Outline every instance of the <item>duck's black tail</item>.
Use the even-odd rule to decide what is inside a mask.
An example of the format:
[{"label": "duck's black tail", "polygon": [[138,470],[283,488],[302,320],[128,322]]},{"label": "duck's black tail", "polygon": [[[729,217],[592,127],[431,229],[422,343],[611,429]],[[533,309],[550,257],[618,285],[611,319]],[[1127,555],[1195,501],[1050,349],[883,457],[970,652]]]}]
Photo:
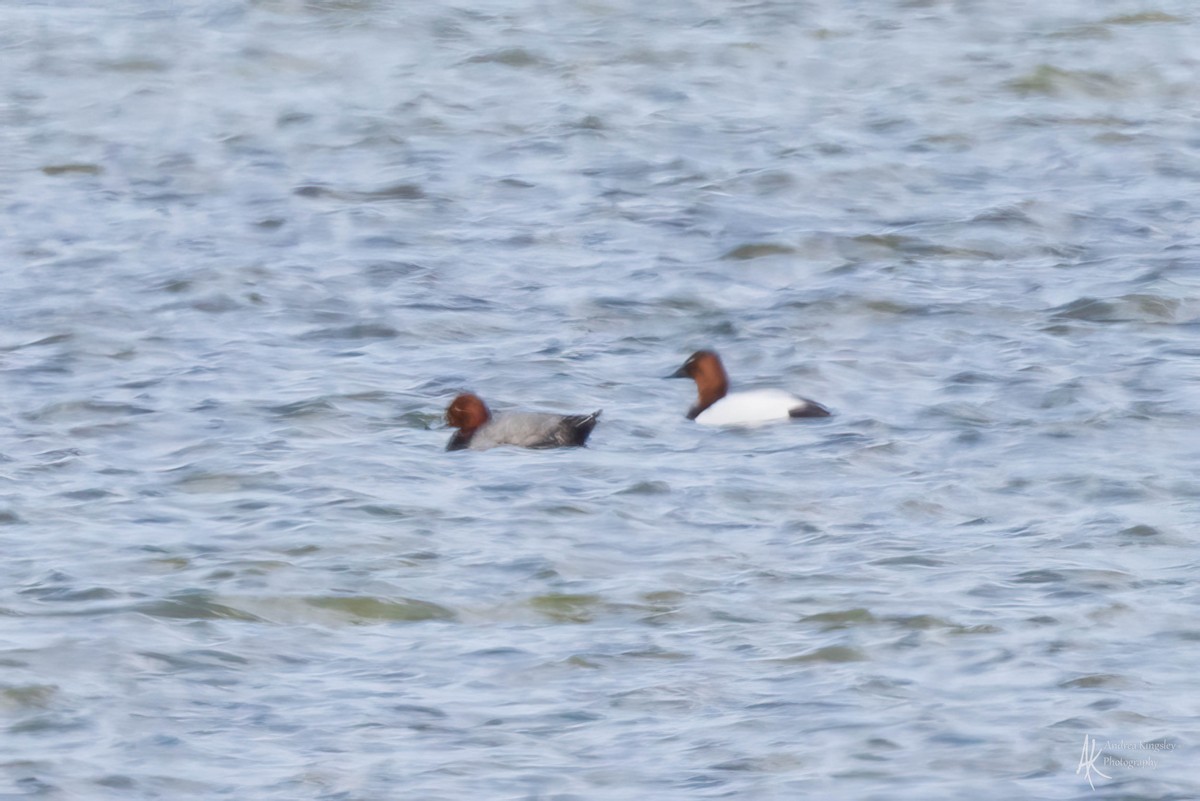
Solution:
[{"label": "duck's black tail", "polygon": [[589,415],[577,415],[564,418],[561,433],[565,441],[564,444],[580,446],[584,445],[595,425],[602,410],[598,410]]},{"label": "duck's black tail", "polygon": [[801,418],[824,417],[831,416],[831,412],[820,404],[807,399],[803,399],[803,403],[789,410],[789,416],[792,418]]}]

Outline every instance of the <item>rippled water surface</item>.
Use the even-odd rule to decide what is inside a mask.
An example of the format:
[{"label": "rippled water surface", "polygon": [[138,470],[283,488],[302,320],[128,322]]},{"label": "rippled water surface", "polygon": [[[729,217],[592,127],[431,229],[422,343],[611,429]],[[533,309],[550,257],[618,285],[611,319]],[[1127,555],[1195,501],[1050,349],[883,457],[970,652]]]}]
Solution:
[{"label": "rippled water surface", "polygon": [[[1200,439],[1200,15],[1182,1],[597,2],[424,4],[323,0],[150,4],[0,2],[0,364],[4,377],[0,455],[0,798],[448,799],[1200,798],[1200,592],[1196,591]],[[750,430],[708,430],[684,420],[693,387],[659,380],[699,346],[720,350],[738,386],[782,385],[827,404],[835,418]],[[605,412],[586,450],[446,452],[441,410],[464,387],[501,407]]]}]

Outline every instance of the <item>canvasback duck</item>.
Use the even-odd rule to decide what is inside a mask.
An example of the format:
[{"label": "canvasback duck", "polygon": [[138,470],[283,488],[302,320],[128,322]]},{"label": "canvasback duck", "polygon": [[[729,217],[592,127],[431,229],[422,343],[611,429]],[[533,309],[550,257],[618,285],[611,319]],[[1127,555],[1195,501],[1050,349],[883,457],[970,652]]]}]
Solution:
[{"label": "canvasback duck", "polygon": [[698,399],[686,416],[703,425],[749,425],[773,421],[807,417],[828,417],[831,413],[820,404],[779,389],[762,389],[728,394],[729,378],[716,352],[702,350],[696,352],[674,373],[666,378],[693,378],[698,388]]},{"label": "canvasback duck", "polygon": [[492,415],[482,399],[471,393],[462,393],[448,407],[445,417],[450,426],[458,429],[447,445],[446,451],[466,449],[485,450],[502,444],[530,448],[548,448],[584,445],[600,414],[599,410],[589,415],[562,415],[543,413],[513,412]]}]

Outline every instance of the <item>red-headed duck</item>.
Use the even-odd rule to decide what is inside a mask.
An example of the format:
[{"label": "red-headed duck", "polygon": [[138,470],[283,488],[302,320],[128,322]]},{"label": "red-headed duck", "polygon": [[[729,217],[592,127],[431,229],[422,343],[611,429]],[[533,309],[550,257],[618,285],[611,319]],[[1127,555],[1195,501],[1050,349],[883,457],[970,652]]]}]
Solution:
[{"label": "red-headed duck", "polygon": [[728,394],[729,380],[721,361],[715,352],[703,350],[693,353],[680,368],[667,378],[693,378],[698,388],[698,399],[686,416],[703,425],[746,425],[806,417],[828,417],[831,413],[818,403],[779,389],[762,389]]},{"label": "red-headed duck", "polygon": [[599,410],[589,415],[560,415],[544,413],[510,412],[493,415],[481,398],[471,393],[463,393],[454,399],[446,411],[446,421],[451,427],[459,429],[447,444],[447,451],[466,449],[483,450],[502,445],[511,445],[529,448],[548,448],[584,445],[600,414]]}]

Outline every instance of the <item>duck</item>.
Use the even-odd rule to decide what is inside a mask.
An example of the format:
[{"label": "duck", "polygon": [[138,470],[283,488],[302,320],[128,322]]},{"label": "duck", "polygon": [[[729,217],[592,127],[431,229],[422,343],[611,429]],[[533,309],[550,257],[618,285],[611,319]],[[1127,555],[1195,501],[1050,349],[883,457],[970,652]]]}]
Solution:
[{"label": "duck", "polygon": [[447,408],[445,418],[449,426],[458,429],[446,446],[447,452],[466,449],[484,450],[503,445],[540,449],[560,447],[583,446],[595,425],[602,409],[587,415],[567,415],[527,412],[508,412],[493,415],[480,397],[469,392],[458,395]]},{"label": "duck", "polygon": [[750,425],[790,419],[828,417],[832,413],[819,403],[779,389],[760,389],[728,394],[729,380],[720,357],[712,350],[701,350],[692,354],[677,371],[665,378],[693,378],[698,388],[698,401],[688,410],[687,418],[703,425]]}]

